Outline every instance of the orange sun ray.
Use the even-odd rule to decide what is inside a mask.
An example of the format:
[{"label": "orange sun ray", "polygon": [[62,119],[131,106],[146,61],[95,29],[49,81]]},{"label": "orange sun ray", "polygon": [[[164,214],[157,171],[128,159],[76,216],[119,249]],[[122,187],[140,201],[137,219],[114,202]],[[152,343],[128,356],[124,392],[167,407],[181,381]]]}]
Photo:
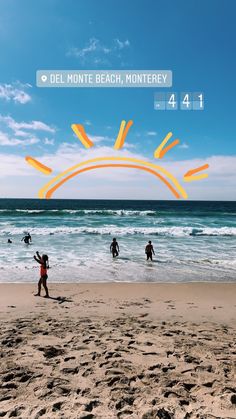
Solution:
[{"label": "orange sun ray", "polygon": [[130,119],[127,123],[126,127],[125,128],[121,139],[121,143],[119,148],[122,148],[124,144],[126,137],[130,128],[133,124],[133,121],[131,120]]},{"label": "orange sun ray", "polygon": [[29,164],[35,168],[37,170],[47,175],[50,175],[48,174],[52,173],[52,169],[46,166],[37,160],[29,156],[26,156],[25,159],[28,163]]},{"label": "orange sun ray", "polygon": [[169,132],[165,137],[161,143],[156,149],[154,152],[154,157],[162,159],[167,152],[174,147],[180,142],[179,139],[174,140],[172,143],[165,147],[165,146],[169,140],[172,136],[173,135],[172,132]]},{"label": "orange sun ray", "polygon": [[130,128],[133,124],[133,121],[131,120],[130,119],[127,123],[127,125],[125,120],[122,120],[117,138],[114,145],[114,149],[116,149],[117,150],[122,148],[124,144],[126,137]]},{"label": "orange sun ray", "polygon": [[79,124],[72,124],[71,127],[73,131],[79,139],[84,146],[86,148],[90,148],[94,145],[93,143],[88,137],[84,129],[83,125]]},{"label": "orange sun ray", "polygon": [[195,174],[208,168],[209,168],[209,164],[205,164],[197,168],[189,170],[189,171],[185,173],[183,178],[185,182],[190,182],[200,180],[208,177],[208,174],[206,173],[201,174],[197,175]]},{"label": "orange sun ray", "polygon": [[167,152],[174,147],[180,143],[179,139],[174,140],[171,144],[170,144],[161,150],[160,153],[159,158],[162,159]]},{"label": "orange sun ray", "polygon": [[195,174],[196,173],[197,173],[206,169],[209,168],[209,164],[204,164],[206,165],[203,165],[199,167],[194,169],[190,169],[189,171],[184,174],[184,177],[189,177]]}]

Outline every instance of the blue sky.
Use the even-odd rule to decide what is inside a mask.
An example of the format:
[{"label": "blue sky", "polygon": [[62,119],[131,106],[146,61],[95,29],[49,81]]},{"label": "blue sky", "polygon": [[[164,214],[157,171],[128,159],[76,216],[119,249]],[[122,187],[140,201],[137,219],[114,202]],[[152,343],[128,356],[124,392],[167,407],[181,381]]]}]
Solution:
[{"label": "blue sky", "polygon": [[[24,155],[32,155],[53,166],[55,173],[91,155],[81,147],[71,131],[70,123],[83,123],[96,146],[95,156],[109,154],[122,119],[134,119],[134,124],[127,138],[127,146],[121,153],[152,159],[153,151],[169,130],[181,140],[181,145],[170,152],[163,163],[179,177],[188,169],[210,162],[209,180],[188,185],[189,196],[193,199],[235,199],[235,178],[236,148],[233,129],[235,114],[235,72],[236,68],[235,47],[235,22],[236,4],[234,0],[173,0],[169,1],[149,0],[138,0],[113,2],[106,0],[95,1],[45,0],[36,3],[29,0],[1,0],[0,5],[0,157],[2,162],[0,170],[0,196],[37,197],[37,190],[46,180],[25,165]],[[153,105],[155,88],[121,89],[42,89],[35,87],[35,74],[38,69],[170,69],[173,73],[173,87],[166,90],[175,92],[188,91],[203,91],[205,95],[205,108],[203,112],[165,111],[155,111]],[[119,178],[105,170],[94,181],[90,175],[86,176],[82,185],[75,179],[58,193],[57,197],[96,198],[100,197],[123,198],[133,198],[155,199],[159,198],[172,199],[168,192],[144,175],[138,174],[139,188],[134,175],[127,170]],[[146,189],[147,180],[152,188]]]}]

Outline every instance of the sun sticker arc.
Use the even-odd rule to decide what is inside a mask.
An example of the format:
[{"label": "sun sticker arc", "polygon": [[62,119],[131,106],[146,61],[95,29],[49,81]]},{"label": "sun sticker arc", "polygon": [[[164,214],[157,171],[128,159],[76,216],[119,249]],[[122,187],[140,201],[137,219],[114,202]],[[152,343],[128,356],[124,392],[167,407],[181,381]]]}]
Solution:
[{"label": "sun sticker arc", "polygon": [[[175,176],[163,167],[145,160],[129,157],[109,156],[111,157],[103,156],[80,162],[63,171],[54,177],[41,188],[38,193],[38,197],[42,199],[50,199],[55,191],[71,179],[80,174],[91,170],[95,170],[103,168],[131,168],[149,173],[162,181],[177,199],[187,199],[188,195]],[[127,122],[122,119],[119,130],[114,146],[114,150],[119,150],[124,146],[125,140],[129,130],[133,123],[132,119]],[[154,157],[161,160],[167,152],[179,143],[178,138],[168,145],[167,144],[173,134],[169,132],[154,152]],[[71,126],[73,131],[85,148],[90,148],[94,146],[93,142],[88,137],[82,124],[72,124]],[[209,176],[207,173],[201,174],[195,174],[210,167],[206,164],[201,167],[189,170],[183,177],[185,182],[189,182],[203,179]],[[52,169],[46,166],[34,158],[28,156],[24,159],[37,170],[46,175],[52,174]]]}]

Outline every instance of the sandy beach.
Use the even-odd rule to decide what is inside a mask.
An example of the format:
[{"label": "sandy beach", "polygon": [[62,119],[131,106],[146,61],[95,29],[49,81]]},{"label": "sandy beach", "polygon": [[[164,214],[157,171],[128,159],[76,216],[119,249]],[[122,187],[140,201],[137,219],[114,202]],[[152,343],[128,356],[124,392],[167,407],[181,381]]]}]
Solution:
[{"label": "sandy beach", "polygon": [[235,295],[236,285],[203,283],[181,284],[49,284],[51,298],[35,297],[36,284],[0,284],[1,346],[1,372],[0,417],[41,418],[158,418],[162,419],[213,418],[236,418],[235,355],[235,318],[236,308]]}]

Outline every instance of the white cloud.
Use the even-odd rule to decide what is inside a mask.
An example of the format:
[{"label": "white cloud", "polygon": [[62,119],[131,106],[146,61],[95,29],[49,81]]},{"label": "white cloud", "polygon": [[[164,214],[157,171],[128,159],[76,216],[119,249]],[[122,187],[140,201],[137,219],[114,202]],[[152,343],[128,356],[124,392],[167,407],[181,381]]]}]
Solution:
[{"label": "white cloud", "polygon": [[178,146],[178,147],[182,149],[188,149],[189,147],[189,145],[185,143],[183,143]]},{"label": "white cloud", "polygon": [[[21,122],[16,122],[12,117],[0,115],[0,127],[3,128],[0,132],[0,146],[27,146],[35,144],[41,141],[39,136],[40,132],[46,132],[50,134],[55,133],[55,128],[48,125],[43,122],[39,121]],[[46,138],[44,140],[44,144],[50,145],[54,145],[54,139]]]},{"label": "white cloud", "polygon": [[[143,159],[145,157],[140,154],[136,153],[126,148],[119,150],[114,150],[113,147],[106,145],[98,145],[94,147],[88,149],[82,148],[80,143],[62,143],[59,147],[55,153],[51,154],[44,155],[38,159],[43,160],[45,164],[53,168],[57,172],[63,171],[62,170],[82,161],[88,160],[99,157],[120,156],[132,157],[137,158]],[[115,173],[110,173],[109,177],[116,177]],[[94,140],[94,137],[89,137]],[[121,174],[118,176],[122,176],[122,172]],[[105,173],[105,178],[107,176]]]},{"label": "white cloud", "polygon": [[54,145],[54,139],[49,139],[46,137],[43,141],[45,145]]},{"label": "white cloud", "polygon": [[[43,131],[51,133],[55,133],[55,128],[48,125],[41,121],[36,121],[34,120],[30,122],[16,122],[12,117],[8,116],[4,116],[0,115],[0,122],[3,122],[11,129],[16,133],[20,130],[29,130],[38,131]],[[25,131],[23,135],[26,135]],[[21,131],[21,135],[22,135],[22,131]]]},{"label": "white cloud", "polygon": [[81,49],[75,48],[71,48],[71,49],[68,53],[68,55],[71,55],[77,57],[83,57],[90,53],[101,49],[102,48],[99,40],[95,38],[90,38],[89,41],[85,47]]},{"label": "white cloud", "polygon": [[3,99],[7,101],[13,101],[16,103],[24,104],[28,103],[32,99],[30,95],[26,92],[27,89],[31,87],[31,85],[27,84],[23,84],[19,82],[12,84],[0,84],[0,99]]},{"label": "white cloud", "polygon": [[21,130],[15,130],[14,132],[14,136],[15,135],[19,137],[27,137],[29,136],[29,132],[28,132]]},{"label": "white cloud", "polygon": [[112,141],[113,141],[113,139],[107,136],[100,136],[96,135],[88,134],[88,138],[91,139],[91,140],[94,144],[103,142]]},{"label": "white cloud", "polygon": [[130,143],[126,141],[123,147],[124,150],[129,149],[136,149],[137,147],[137,145]]},{"label": "white cloud", "polygon": [[84,125],[91,126],[92,124],[93,123],[89,120],[85,120],[84,123]]},{"label": "white cloud", "polygon": [[157,132],[155,131],[148,131],[147,134],[147,136],[156,136],[157,134]]},{"label": "white cloud", "polygon": [[[153,176],[135,169],[99,169],[99,170],[88,172],[71,180],[64,186],[56,192],[55,197],[66,198],[80,198],[147,199],[173,199],[169,190]],[[161,165],[175,175],[189,195],[189,199],[222,200],[235,200],[236,171],[235,173],[236,156],[211,156],[207,158],[197,158],[188,160],[168,161],[151,160]],[[97,157],[122,156],[148,160],[144,156],[131,149],[125,149],[117,151],[110,147],[103,145],[99,145],[93,148],[85,149],[78,143],[65,143],[59,146],[55,153],[49,153],[45,149],[42,155],[35,157],[40,161],[53,169],[53,176],[77,163]],[[32,167],[28,166],[22,157],[11,154],[2,154],[0,156],[1,163],[0,177],[8,176],[7,185],[12,197],[21,196],[36,197],[38,189],[49,179],[35,171]],[[205,172],[209,173],[209,178],[196,182],[187,183],[183,182],[183,174],[189,170],[207,163],[211,166]],[[21,190],[26,191],[24,195],[20,195]]]},{"label": "white cloud", "polygon": [[[92,159],[97,157],[122,156],[135,158],[153,162],[164,167],[176,176],[181,181],[182,181],[184,173],[189,170],[203,165],[207,163],[209,164],[210,168],[205,171],[210,175],[208,181],[212,182],[214,180],[230,178],[236,182],[236,174],[235,170],[236,162],[236,156],[211,156],[207,158],[192,159],[186,160],[170,161],[160,161],[156,159],[152,160],[141,154],[134,151],[127,142],[128,147],[120,150],[114,150],[113,146],[103,145],[98,145],[89,149],[81,148],[80,143],[62,143],[54,154],[44,155],[42,157],[46,165],[53,167],[56,171],[60,171],[66,168],[82,161]],[[108,177],[112,176],[111,172]],[[107,175],[103,178],[106,179]]]},{"label": "white cloud", "polygon": [[130,47],[130,42],[127,38],[124,42],[117,38],[112,40],[111,45],[105,45],[98,39],[92,36],[84,47],[80,48],[76,47],[72,47],[67,51],[66,55],[74,57],[79,59],[83,63],[88,63],[90,62],[97,65],[102,64],[111,64],[108,58],[121,58],[121,50],[123,50]]},{"label": "white cloud", "polygon": [[55,128],[51,127],[44,123],[40,121],[36,121],[34,120],[28,123],[24,122],[19,123],[15,123],[15,127],[19,129],[25,129],[39,131],[45,131],[51,133],[55,133]]},{"label": "white cloud", "polygon": [[117,48],[120,50],[126,48],[130,46],[130,41],[128,39],[124,41],[121,41],[117,38],[114,40],[117,45]]},{"label": "white cloud", "polygon": [[31,137],[26,139],[21,140],[23,139],[12,138],[7,134],[3,132],[0,131],[0,146],[26,146],[35,144],[39,142],[40,141],[39,139],[35,137]]},{"label": "white cloud", "polygon": [[[4,178],[7,177],[8,179],[7,183],[8,181],[11,185],[11,178],[13,179],[13,183],[16,177],[21,176],[22,176],[23,181],[26,177],[32,176],[32,170],[31,170],[29,165],[27,165],[24,158],[15,154],[0,153],[1,164],[0,171],[0,178]],[[17,183],[14,183],[16,184],[12,186],[13,190],[15,190],[15,194],[17,195]],[[0,190],[2,188],[2,184],[1,186]],[[2,192],[1,195],[2,197]]]}]

